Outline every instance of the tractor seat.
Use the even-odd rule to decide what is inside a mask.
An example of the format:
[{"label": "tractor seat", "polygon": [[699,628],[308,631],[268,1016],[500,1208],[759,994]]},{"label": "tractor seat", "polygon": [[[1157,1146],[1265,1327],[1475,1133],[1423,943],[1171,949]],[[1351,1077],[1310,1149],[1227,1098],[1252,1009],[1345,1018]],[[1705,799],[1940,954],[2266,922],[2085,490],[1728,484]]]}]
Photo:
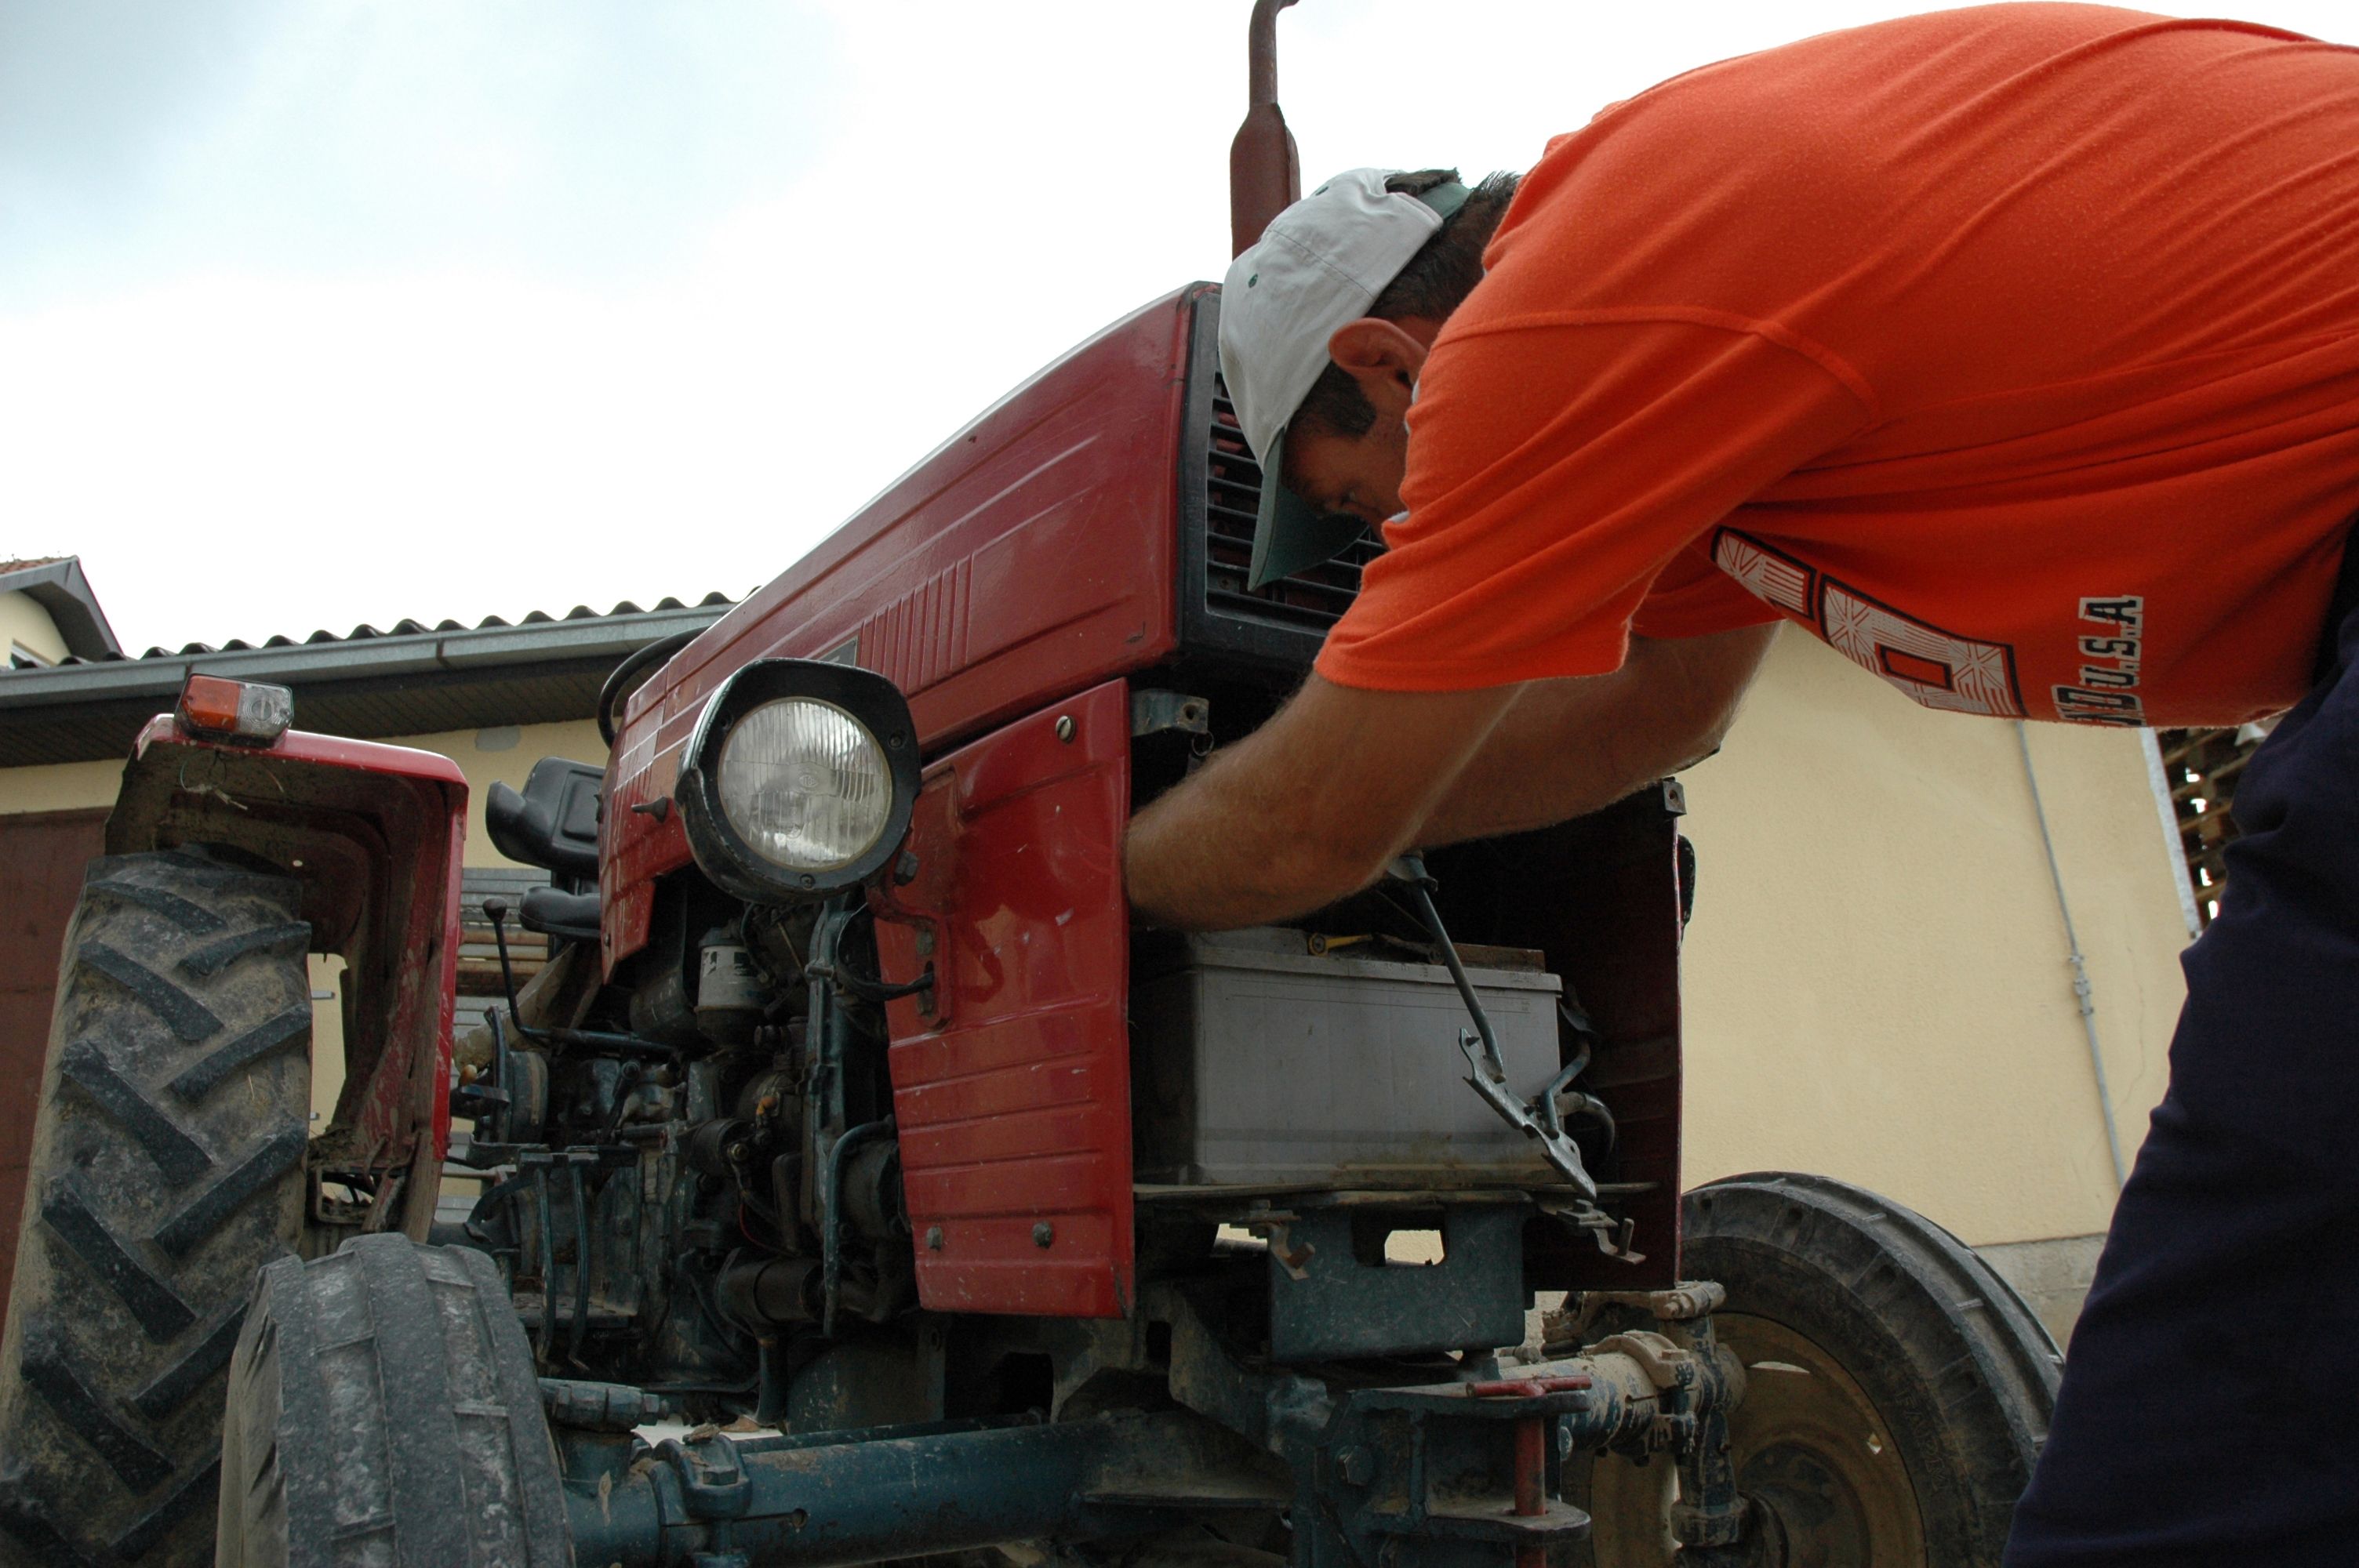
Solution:
[{"label": "tractor seat", "polygon": [[595,890],[575,893],[551,886],[531,888],[523,894],[518,917],[524,929],[557,937],[594,943],[599,934],[599,900]]}]

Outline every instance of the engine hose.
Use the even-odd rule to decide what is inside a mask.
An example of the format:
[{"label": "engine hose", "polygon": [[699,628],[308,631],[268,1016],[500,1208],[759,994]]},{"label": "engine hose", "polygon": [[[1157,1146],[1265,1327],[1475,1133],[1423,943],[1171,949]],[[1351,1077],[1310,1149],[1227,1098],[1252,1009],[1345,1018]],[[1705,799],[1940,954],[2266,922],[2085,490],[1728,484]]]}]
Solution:
[{"label": "engine hose", "polygon": [[1588,1120],[1602,1126],[1604,1132],[1606,1150],[1611,1151],[1618,1140],[1618,1126],[1610,1109],[1597,1098],[1575,1091],[1566,1091],[1562,1097],[1565,1103],[1565,1110],[1575,1118]]},{"label": "engine hose", "polygon": [[850,1154],[860,1145],[880,1135],[891,1136],[895,1124],[889,1117],[852,1128],[839,1138],[828,1155],[822,1199],[822,1334],[832,1337],[841,1291],[842,1262],[842,1176]]},{"label": "engine hose", "polygon": [[865,914],[874,928],[874,911],[864,906],[854,909],[836,930],[825,958],[816,956],[803,969],[804,975],[831,981],[855,998],[875,1004],[924,992],[931,989],[934,979],[931,964],[919,979],[907,983],[892,984],[855,968],[843,953],[843,943],[853,927],[852,923]]},{"label": "engine hose", "polygon": [[[707,1325],[718,1332],[725,1341],[734,1343],[753,1338],[749,1331],[722,1310],[717,1301],[708,1293],[705,1282],[690,1266],[684,1256],[675,1260],[671,1277],[675,1285],[685,1285],[691,1301]],[[737,1392],[752,1385],[756,1379],[748,1379],[745,1384],[735,1386]]]},{"label": "engine hose", "polygon": [[[1593,1052],[1590,1034],[1575,1033],[1575,1052],[1565,1066],[1560,1077],[1560,1082],[1568,1085],[1576,1080],[1586,1071],[1592,1061]],[[1560,1005],[1560,1013],[1563,1011]]]},{"label": "engine hose", "polygon": [[757,1425],[773,1428],[783,1428],[788,1412],[791,1382],[784,1346],[775,1330],[759,1341],[755,1421]]}]

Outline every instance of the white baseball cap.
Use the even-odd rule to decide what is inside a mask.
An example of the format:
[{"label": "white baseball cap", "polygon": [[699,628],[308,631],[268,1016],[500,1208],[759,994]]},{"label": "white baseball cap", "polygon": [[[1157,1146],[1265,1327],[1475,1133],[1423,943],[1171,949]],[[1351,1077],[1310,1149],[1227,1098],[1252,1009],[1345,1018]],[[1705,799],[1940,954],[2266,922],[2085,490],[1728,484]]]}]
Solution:
[{"label": "white baseball cap", "polygon": [[1273,219],[1259,240],[1234,260],[1223,283],[1219,336],[1222,372],[1245,436],[1261,468],[1260,509],[1248,583],[1253,589],[1330,558],[1356,539],[1364,527],[1357,518],[1320,513],[1281,483],[1286,427],[1331,360],[1328,341],[1337,328],[1365,316],[1375,299],[1467,198],[1467,188],[1452,179],[1419,195],[1387,190],[1386,182],[1399,170],[1358,168],[1335,176]]}]

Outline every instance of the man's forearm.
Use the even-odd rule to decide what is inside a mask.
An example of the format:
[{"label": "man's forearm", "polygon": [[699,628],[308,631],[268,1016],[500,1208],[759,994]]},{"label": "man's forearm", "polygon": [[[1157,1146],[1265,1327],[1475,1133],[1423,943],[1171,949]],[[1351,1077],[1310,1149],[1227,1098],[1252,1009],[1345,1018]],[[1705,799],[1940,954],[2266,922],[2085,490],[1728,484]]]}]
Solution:
[{"label": "man's forearm", "polygon": [[1283,800],[1259,787],[1250,754],[1218,755],[1180,791],[1150,807],[1134,821],[1126,849],[1126,890],[1136,908],[1156,924],[1196,929],[1223,929],[1262,922],[1323,903],[1322,889],[1361,879],[1375,851],[1321,842],[1290,827]]},{"label": "man's forearm", "polygon": [[1624,666],[1609,675],[1527,683],[1414,837],[1427,847],[1549,826],[1608,806],[1653,781],[1699,760],[1717,745],[1776,629],[1761,627],[1704,638],[1672,641],[1633,640]]},{"label": "man's forearm", "polygon": [[1126,892],[1141,915],[1159,925],[1212,930],[1286,918],[1318,908],[1368,883],[1401,849],[1549,825],[1601,806],[1711,749],[1767,645],[1768,628],[1674,642],[1634,642],[1626,666],[1613,676],[1453,693],[1384,693],[1337,687],[1314,676],[1274,719],[1135,817],[1125,846]]},{"label": "man's forearm", "polygon": [[1366,693],[1332,686],[1314,677],[1277,717],[1135,817],[1125,846],[1125,888],[1138,913],[1158,925],[1203,929],[1228,928],[1304,914],[1364,886],[1403,848],[1510,698],[1506,689],[1444,694]]}]

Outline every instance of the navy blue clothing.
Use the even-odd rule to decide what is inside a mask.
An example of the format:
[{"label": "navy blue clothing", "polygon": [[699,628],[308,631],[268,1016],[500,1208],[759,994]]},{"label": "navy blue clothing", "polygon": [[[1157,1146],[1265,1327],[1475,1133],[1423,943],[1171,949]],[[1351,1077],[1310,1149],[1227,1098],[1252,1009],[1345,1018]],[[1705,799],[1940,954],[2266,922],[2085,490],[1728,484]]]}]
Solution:
[{"label": "navy blue clothing", "polygon": [[2071,1344],[2054,1428],[2016,1516],[2006,1568],[2178,1568],[2183,1564],[2342,1568],[2359,1563],[2359,613],[2340,622],[2332,670],[2253,755],[2235,788],[2233,811],[2243,836],[2226,850],[2227,886],[2218,916],[2182,958],[2189,993],[2170,1050],[2170,1083],[2119,1201],[2092,1291]]}]

